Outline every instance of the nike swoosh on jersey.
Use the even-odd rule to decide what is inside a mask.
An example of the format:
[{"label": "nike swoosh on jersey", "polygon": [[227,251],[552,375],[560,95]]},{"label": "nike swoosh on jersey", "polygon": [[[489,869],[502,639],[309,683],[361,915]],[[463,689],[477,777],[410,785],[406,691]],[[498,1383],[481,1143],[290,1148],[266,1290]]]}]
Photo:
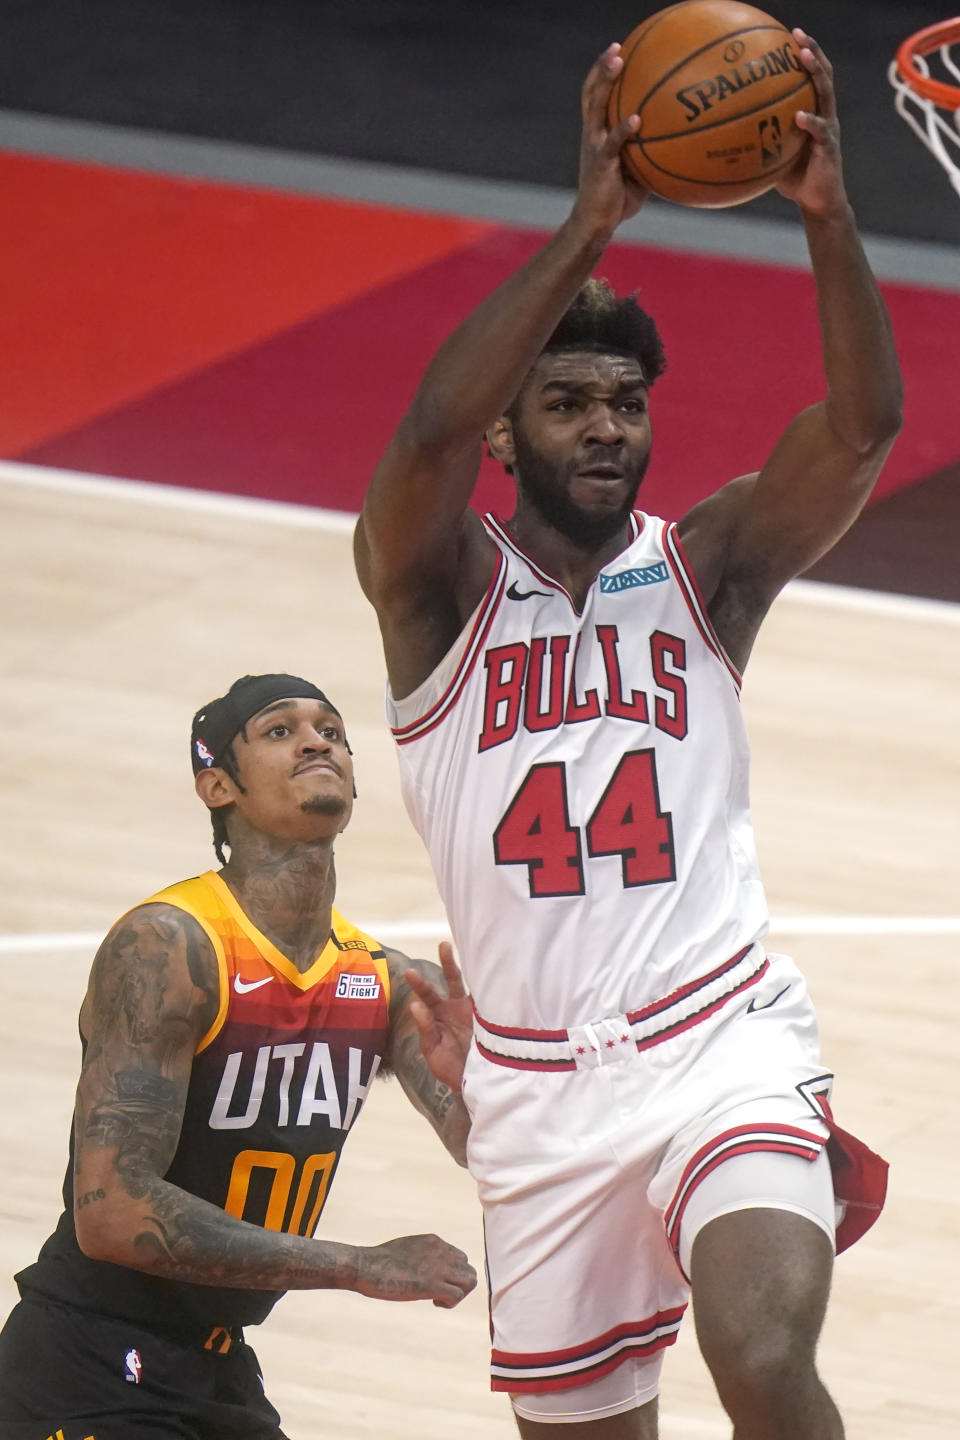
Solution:
[{"label": "nike swoosh on jersey", "polygon": [[251,982],[246,982],[237,974],[234,979],[234,989],[237,994],[244,994],[257,989],[271,982],[274,977],[269,976],[259,980]]},{"label": "nike swoosh on jersey", "polygon": [[517,588],[516,582],[512,582],[506,593],[508,599],[521,601],[534,596],[539,596],[545,598],[550,598],[549,592],[542,592],[533,590],[522,592]]},{"label": "nike swoosh on jersey", "polygon": [[788,984],[769,1001],[763,1004],[757,1004],[755,997],[751,999],[747,1009],[747,1013],[754,1013],[769,1008],[777,1002],[789,989],[790,985]]}]

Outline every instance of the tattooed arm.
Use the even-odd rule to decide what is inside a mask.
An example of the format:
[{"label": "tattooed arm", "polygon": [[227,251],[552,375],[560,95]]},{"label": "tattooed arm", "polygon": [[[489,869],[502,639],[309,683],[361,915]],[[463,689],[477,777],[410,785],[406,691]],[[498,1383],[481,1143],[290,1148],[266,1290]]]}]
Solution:
[{"label": "tattooed arm", "polygon": [[220,1000],[217,960],[207,936],[192,917],[172,906],[156,903],[137,907],[114,927],[96,955],[80,1022],[87,1044],[75,1111],[75,1215],[79,1245],[87,1255],[175,1280],[250,1289],[341,1288],[393,1300],[428,1298],[449,1309],[474,1287],[475,1276],[463,1253],[434,1236],[404,1237],[373,1248],[331,1243],[266,1230],[238,1219],[163,1179],[177,1148],[196,1044],[214,1021]]},{"label": "tattooed arm", "polygon": [[439,948],[441,966],[422,960],[411,960],[397,951],[386,950],[391,979],[390,1041],[387,1058],[412,1104],[430,1121],[446,1148],[460,1165],[466,1166],[466,1142],[471,1122],[459,1092],[464,1064],[472,1035],[472,1007],[449,943],[443,941]]}]

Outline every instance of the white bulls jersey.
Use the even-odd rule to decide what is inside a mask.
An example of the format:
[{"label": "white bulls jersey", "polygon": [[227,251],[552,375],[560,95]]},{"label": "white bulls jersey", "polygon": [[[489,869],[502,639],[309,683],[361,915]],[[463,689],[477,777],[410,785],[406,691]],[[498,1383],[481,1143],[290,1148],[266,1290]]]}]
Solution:
[{"label": "white bulls jersey", "polygon": [[500,555],[487,593],[450,653],[413,695],[386,704],[398,751],[405,804],[429,851],[462,965],[479,1016],[488,1024],[545,1031],[639,1010],[705,978],[765,932],[768,915],[755,853],[748,799],[748,747],[739,704],[739,677],[723,653],[678,542],[676,526],[637,511],[631,518],[631,542],[599,573],[578,616],[568,592],[524,555],[497,520],[484,520]]}]

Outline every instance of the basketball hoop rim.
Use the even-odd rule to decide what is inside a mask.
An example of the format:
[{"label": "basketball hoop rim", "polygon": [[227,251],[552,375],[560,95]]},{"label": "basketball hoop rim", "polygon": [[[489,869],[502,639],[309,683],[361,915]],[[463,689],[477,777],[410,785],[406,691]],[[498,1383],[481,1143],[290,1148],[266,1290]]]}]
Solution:
[{"label": "basketball hoop rim", "polygon": [[916,57],[929,54],[943,46],[960,41],[960,16],[926,27],[904,40],[896,52],[896,67],[904,82],[919,96],[951,111],[960,111],[960,87],[935,80],[921,73],[915,63]]}]

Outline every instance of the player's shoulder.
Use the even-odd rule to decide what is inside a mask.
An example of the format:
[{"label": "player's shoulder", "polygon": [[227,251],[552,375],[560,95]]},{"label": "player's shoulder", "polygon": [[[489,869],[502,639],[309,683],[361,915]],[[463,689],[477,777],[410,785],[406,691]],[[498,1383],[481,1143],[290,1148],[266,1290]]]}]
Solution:
[{"label": "player's shoulder", "polygon": [[169,892],[161,892],[134,906],[118,918],[110,928],[98,949],[94,962],[93,975],[110,973],[115,977],[130,976],[138,972],[166,975],[170,984],[180,977],[206,991],[215,992],[219,983],[218,956],[206,928],[191,911],[167,896]]},{"label": "player's shoulder", "polygon": [[751,472],[733,478],[690,507],[678,522],[678,530],[682,540],[686,541],[687,537],[700,526],[708,531],[720,528],[727,517],[738,512],[743,503],[751,496],[755,488],[759,472]]},{"label": "player's shoulder", "polygon": [[736,477],[691,507],[676,524],[678,538],[703,594],[709,598],[713,593],[724,571],[731,539],[753,494],[759,474],[755,472]]},{"label": "player's shoulder", "polygon": [[159,892],[133,906],[117,918],[108,931],[103,943],[131,942],[134,937],[154,935],[171,941],[177,934],[188,934],[198,931],[203,932],[194,916],[175,892],[175,887],[170,887],[169,891]]},{"label": "player's shoulder", "polygon": [[189,1026],[198,1036],[208,1026],[220,1003],[220,977],[217,955],[202,925],[185,910],[164,900],[152,898],[129,909],[110,927],[94,958],[86,997],[81,1012],[81,1029],[86,1036],[119,1027],[137,1034],[153,1033],[168,1022]]},{"label": "player's shoulder", "polygon": [[126,913],[117,924],[125,923],[165,930],[172,936],[180,934],[192,943],[218,952],[217,931],[234,906],[224,881],[216,872],[209,870],[198,875],[177,881],[150,895]]}]

